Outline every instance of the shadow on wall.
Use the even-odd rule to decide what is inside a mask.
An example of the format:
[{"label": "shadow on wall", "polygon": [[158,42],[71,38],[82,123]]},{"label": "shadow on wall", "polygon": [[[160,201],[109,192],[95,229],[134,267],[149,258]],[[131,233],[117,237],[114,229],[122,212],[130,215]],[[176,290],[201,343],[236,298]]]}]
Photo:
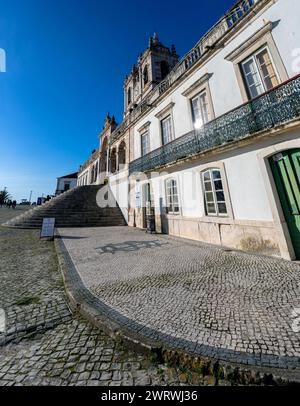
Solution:
[{"label": "shadow on wall", "polygon": [[114,254],[118,252],[133,252],[138,251],[142,249],[156,249],[165,245],[169,245],[170,244],[166,242],[162,242],[158,240],[153,240],[151,241],[127,241],[120,243],[112,244],[108,244],[104,246],[95,248],[96,251],[99,251],[100,255],[102,254],[111,253],[109,254]]}]

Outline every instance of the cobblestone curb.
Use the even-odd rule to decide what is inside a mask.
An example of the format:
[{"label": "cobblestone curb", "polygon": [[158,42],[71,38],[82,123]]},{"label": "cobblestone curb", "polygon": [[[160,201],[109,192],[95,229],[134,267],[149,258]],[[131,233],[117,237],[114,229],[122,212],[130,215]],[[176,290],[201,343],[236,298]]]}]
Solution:
[{"label": "cobblestone curb", "polygon": [[220,385],[223,379],[236,384],[273,385],[300,384],[300,360],[293,357],[282,357],[271,355],[248,354],[194,343],[187,340],[179,339],[144,326],[124,316],[95,297],[83,283],[57,230],[55,246],[61,271],[63,276],[66,292],[71,309],[80,314],[113,338],[120,341],[130,349],[143,353],[152,353],[159,360],[175,365],[180,364],[181,368],[185,368],[213,376]]}]

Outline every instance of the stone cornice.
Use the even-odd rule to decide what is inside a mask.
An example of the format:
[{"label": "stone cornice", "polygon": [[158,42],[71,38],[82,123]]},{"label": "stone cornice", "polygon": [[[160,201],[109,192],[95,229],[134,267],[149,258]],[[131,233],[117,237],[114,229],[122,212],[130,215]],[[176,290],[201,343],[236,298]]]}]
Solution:
[{"label": "stone cornice", "polygon": [[170,103],[155,115],[156,118],[161,119],[166,115],[170,113],[172,110],[175,104],[176,103],[172,102]]},{"label": "stone cornice", "polygon": [[200,78],[196,81],[187,89],[181,94],[186,97],[187,97],[198,88],[202,86],[207,82],[209,81],[209,79],[214,75],[211,73],[206,73]]},{"label": "stone cornice", "polygon": [[146,130],[147,130],[151,123],[152,122],[148,121],[139,128],[137,130],[139,133],[144,132]]},{"label": "stone cornice", "polygon": [[257,31],[248,39],[241,44],[229,54],[225,57],[225,59],[231,62],[235,60],[236,58],[259,40],[268,33],[270,33],[274,27],[275,23],[268,21],[264,26]]}]

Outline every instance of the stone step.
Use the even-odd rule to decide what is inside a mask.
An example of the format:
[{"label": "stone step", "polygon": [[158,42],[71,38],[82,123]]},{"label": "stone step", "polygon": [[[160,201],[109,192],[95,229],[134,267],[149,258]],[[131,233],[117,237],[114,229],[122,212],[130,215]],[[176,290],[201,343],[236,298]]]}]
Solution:
[{"label": "stone step", "polygon": [[44,218],[46,214],[47,215],[52,214],[61,217],[74,216],[78,215],[79,216],[83,216],[81,215],[92,217],[122,217],[122,215],[121,214],[117,212],[109,213],[98,212],[92,211],[94,212],[88,212],[84,211],[80,212],[76,211],[77,212],[69,211],[65,210],[64,212],[38,213],[33,213],[33,214],[29,216],[25,216],[24,218],[31,218],[35,217],[40,218]]},{"label": "stone step", "polygon": [[[103,220],[89,220],[85,219],[87,220],[71,220],[73,221],[59,220],[55,222],[55,227],[60,227],[62,224],[67,225],[74,225],[89,224],[93,226],[102,225],[115,225],[117,224],[122,225],[126,224],[125,221],[119,220],[101,221]],[[26,226],[34,226],[41,229],[42,223],[41,221],[19,221],[21,222],[11,223],[10,226],[14,225],[19,226],[23,225]]]},{"label": "stone step", "polygon": [[[125,220],[121,218],[106,218],[100,217],[96,218],[82,217],[71,218],[73,217],[66,218],[60,217],[62,218],[55,218],[56,222],[81,222],[79,221],[86,222],[86,221],[93,222],[101,222],[105,223],[114,222],[122,222]],[[44,219],[19,219],[21,220],[17,220],[13,223],[36,223],[42,224],[43,220]]]},{"label": "stone step", "polygon": [[55,217],[57,227],[92,227],[119,226],[126,225],[122,212],[115,201],[115,207],[109,207],[101,208],[96,205],[96,196],[101,186],[86,186],[73,189],[53,199],[49,202],[41,206],[36,207],[3,224],[8,227],[31,228],[40,228],[44,217]]}]

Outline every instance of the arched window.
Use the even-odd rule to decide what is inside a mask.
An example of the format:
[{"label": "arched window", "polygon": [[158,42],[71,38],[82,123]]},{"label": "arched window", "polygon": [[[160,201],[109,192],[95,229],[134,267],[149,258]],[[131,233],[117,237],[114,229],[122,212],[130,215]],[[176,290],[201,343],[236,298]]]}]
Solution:
[{"label": "arched window", "polygon": [[125,141],[122,141],[119,146],[118,151],[118,170],[121,170],[123,165],[127,164],[126,163],[126,146]]},{"label": "arched window", "polygon": [[167,212],[171,214],[179,214],[179,197],[178,192],[177,181],[174,179],[168,179],[166,182],[166,204]]},{"label": "arched window", "polygon": [[206,211],[207,216],[227,216],[227,209],[225,195],[221,173],[220,169],[214,168],[202,172],[202,179],[204,191],[204,196]]},{"label": "arched window", "polygon": [[132,101],[132,93],[131,88],[128,88],[127,101],[128,105],[130,105]]},{"label": "arched window", "polygon": [[90,174],[90,183],[91,185],[94,181],[94,167],[92,167]]},{"label": "arched window", "polygon": [[95,167],[94,165],[93,172],[93,182],[94,184],[96,180],[96,176]]},{"label": "arched window", "polygon": [[115,173],[116,171],[116,149],[114,148],[111,153],[111,173]]},{"label": "arched window", "polygon": [[170,70],[169,71],[169,66],[168,62],[164,61],[162,61],[160,62],[161,78],[163,80],[168,75]]},{"label": "arched window", "polygon": [[107,138],[106,136],[102,141],[101,146],[101,152],[104,153],[106,151],[108,143]]},{"label": "arched window", "polygon": [[103,140],[101,147],[101,151],[100,166],[100,172],[104,174],[106,173],[107,169],[107,148],[108,142],[106,136]]},{"label": "arched window", "polygon": [[149,80],[148,67],[149,66],[145,66],[144,70],[143,71],[143,80],[145,86],[147,84]]}]

